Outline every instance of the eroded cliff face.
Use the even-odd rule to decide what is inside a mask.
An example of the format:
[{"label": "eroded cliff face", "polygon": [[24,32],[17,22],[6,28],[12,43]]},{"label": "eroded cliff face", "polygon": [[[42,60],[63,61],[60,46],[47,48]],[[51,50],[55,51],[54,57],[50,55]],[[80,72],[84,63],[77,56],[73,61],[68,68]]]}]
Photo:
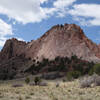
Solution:
[{"label": "eroded cliff face", "polygon": [[13,57],[20,56],[20,55],[24,55],[26,44],[26,43],[22,41],[18,41],[17,39],[13,38],[8,40],[7,40],[3,48],[0,53],[0,60],[7,60]]},{"label": "eroded cliff face", "polygon": [[[35,58],[33,57],[41,59],[44,58],[53,59],[58,56],[64,57],[66,56],[71,57],[73,54],[79,56],[77,57],[81,57],[86,60],[91,61],[99,61],[100,54],[99,52],[100,50],[98,46],[86,37],[82,29],[78,26],[74,24],[65,24],[64,26],[60,25],[57,25],[53,27],[48,31],[40,38],[36,41],[35,42],[37,43],[35,47],[33,44],[33,47],[37,48],[35,56],[32,57]],[[31,50],[35,51],[33,49]]]},{"label": "eroded cliff face", "polygon": [[58,25],[54,26],[43,35],[43,36],[38,39],[34,41],[34,40],[28,43],[20,41],[17,41],[19,40],[12,38],[14,39],[7,40],[1,52],[0,53],[0,61],[3,60],[10,59],[10,58],[22,55],[26,58],[36,59],[41,60],[43,58],[53,59],[58,56],[65,57],[65,56],[70,57],[73,55],[73,54],[79,56],[77,57],[81,57],[86,60],[90,61],[94,61],[98,62],[100,58],[100,46],[94,43],[86,37],[82,29],[78,26],[74,24],[66,24],[64,25]]}]

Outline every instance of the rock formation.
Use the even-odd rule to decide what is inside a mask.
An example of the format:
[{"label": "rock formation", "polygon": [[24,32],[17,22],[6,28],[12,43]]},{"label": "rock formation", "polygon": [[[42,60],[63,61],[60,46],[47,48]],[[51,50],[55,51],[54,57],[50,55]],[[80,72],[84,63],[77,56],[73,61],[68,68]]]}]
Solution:
[{"label": "rock formation", "polygon": [[60,57],[71,57],[72,55],[76,55],[79,59],[80,57],[83,59],[87,62],[87,61],[100,62],[100,45],[98,45],[94,43],[89,39],[86,37],[82,29],[78,26],[74,24],[65,24],[63,25],[58,25],[54,26],[43,35],[43,36],[36,40],[32,40],[32,41],[27,43],[22,41],[18,41],[18,40],[14,38],[7,40],[3,48],[0,53],[0,79],[9,79],[22,77],[26,75],[24,72],[25,70],[30,69],[30,65],[31,67],[34,63],[33,64],[34,59],[38,61],[41,61],[43,58],[54,59],[59,56]]},{"label": "rock formation", "polygon": [[65,56],[70,57],[73,55],[77,55],[80,59],[81,56],[83,60],[84,59],[88,61],[93,61],[97,62],[100,61],[100,46],[94,43],[89,39],[86,37],[82,29],[78,26],[74,24],[66,24],[62,25],[58,25],[54,26],[43,35],[43,36],[36,40],[34,40],[28,43],[20,41],[17,41],[19,40],[12,38],[14,39],[7,40],[3,48],[0,53],[0,60],[4,60],[9,59],[16,56],[22,55],[26,57],[27,58],[42,60],[40,59],[44,58],[53,59],[58,56],[65,57]]}]

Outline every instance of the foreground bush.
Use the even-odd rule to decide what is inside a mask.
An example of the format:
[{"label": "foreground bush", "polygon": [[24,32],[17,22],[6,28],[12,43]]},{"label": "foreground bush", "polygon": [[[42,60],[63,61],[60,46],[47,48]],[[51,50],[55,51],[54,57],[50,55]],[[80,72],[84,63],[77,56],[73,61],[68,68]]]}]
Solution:
[{"label": "foreground bush", "polygon": [[76,79],[81,76],[81,73],[78,71],[69,71],[71,72],[67,72],[67,78],[70,82],[72,79]]},{"label": "foreground bush", "polygon": [[73,79],[72,74],[71,76],[71,72],[68,72],[67,75],[67,81],[72,81]]},{"label": "foreground bush", "polygon": [[30,78],[28,76],[25,80],[25,83],[28,84],[30,83]]},{"label": "foreground bush", "polygon": [[93,70],[93,73],[95,73],[99,75],[100,75],[100,64],[97,64],[92,67],[94,68],[90,70]]},{"label": "foreground bush", "polygon": [[35,85],[39,85],[41,81],[40,77],[35,77],[34,80]]}]

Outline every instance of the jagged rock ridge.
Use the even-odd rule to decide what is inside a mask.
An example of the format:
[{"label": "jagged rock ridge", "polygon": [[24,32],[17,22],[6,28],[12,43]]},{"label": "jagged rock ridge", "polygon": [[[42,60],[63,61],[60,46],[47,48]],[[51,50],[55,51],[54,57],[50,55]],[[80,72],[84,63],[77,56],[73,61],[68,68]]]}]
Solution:
[{"label": "jagged rock ridge", "polygon": [[7,40],[3,48],[0,53],[0,61],[5,60],[11,59],[13,57],[20,56],[18,55],[23,55],[25,51],[24,52],[25,49],[24,48],[26,47],[26,43],[22,41],[18,41],[17,39],[13,38],[8,40]]},{"label": "jagged rock ridge", "polygon": [[30,41],[32,42],[27,43],[20,41],[17,40],[13,38],[14,39],[7,40],[7,41],[4,46],[4,47],[0,53],[0,60],[5,59],[9,59],[16,56],[20,55],[24,55],[27,58],[36,59],[41,60],[43,58],[53,59],[58,56],[65,57],[65,56],[70,57],[72,56],[72,54],[79,56],[77,57],[82,57],[84,59],[89,61],[93,61],[97,62],[100,61],[100,46],[94,43],[86,37],[82,29],[78,26],[74,24],[65,24],[63,25],[58,25],[54,26],[43,35],[43,36],[36,40]]},{"label": "jagged rock ridge", "polygon": [[[65,56],[71,57],[72,55],[73,54],[79,56],[77,57],[81,57],[86,60],[91,61],[99,61],[100,55],[100,48],[94,43],[86,37],[82,29],[78,26],[74,24],[65,24],[64,26],[62,25],[57,25],[53,27],[48,31],[40,38],[37,40],[32,43],[34,44],[29,43],[28,45],[32,44],[31,45],[31,48],[28,49],[29,52],[28,52],[27,56],[29,56],[34,59],[38,57],[40,59],[44,58],[53,59],[58,56],[64,57]],[[37,50],[36,51],[36,52],[33,51]]]}]

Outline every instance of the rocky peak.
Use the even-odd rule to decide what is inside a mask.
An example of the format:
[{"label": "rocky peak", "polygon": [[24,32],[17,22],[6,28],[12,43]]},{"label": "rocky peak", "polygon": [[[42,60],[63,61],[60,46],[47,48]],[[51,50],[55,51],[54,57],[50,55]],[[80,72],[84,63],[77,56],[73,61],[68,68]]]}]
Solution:
[{"label": "rocky peak", "polygon": [[54,26],[49,30],[55,30],[59,31],[60,30],[61,31],[62,30],[66,31],[64,30],[72,31],[70,30],[76,31],[74,30],[81,31],[83,30],[80,28],[81,27],[75,24],[67,24],[61,25],[63,24],[59,25],[60,24]]},{"label": "rocky peak", "polygon": [[56,25],[54,26],[43,35],[39,40],[42,41],[41,44],[41,48],[39,48],[39,50],[37,54],[38,57],[43,57],[53,59],[57,56],[67,56],[69,57],[73,55],[71,54],[74,54],[78,56],[79,57],[83,57],[83,59],[92,60],[97,60],[99,56],[100,59],[100,52],[99,54],[100,49],[98,49],[98,46],[86,37],[83,31],[80,27],[81,26],[79,26],[75,24],[65,24],[63,25]]},{"label": "rocky peak", "polygon": [[72,39],[77,38],[81,39],[85,38],[85,36],[83,30],[80,28],[81,27],[75,24],[65,24],[63,25],[56,25],[54,26],[49,30],[41,37],[42,39],[47,37],[48,36],[52,37],[57,36],[60,34],[60,35],[64,35],[65,37],[65,34],[68,38]]},{"label": "rocky peak", "polygon": [[24,54],[25,56],[26,57],[34,59],[37,58],[39,59],[44,58],[53,59],[58,56],[65,57],[65,56],[70,57],[74,54],[78,56],[79,57],[83,57],[83,59],[92,61],[95,60],[95,61],[99,59],[100,57],[100,46],[94,43],[86,37],[82,29],[78,25],[74,24],[66,24],[62,25],[56,25],[54,26],[49,30],[41,37],[38,39],[34,41],[34,40],[28,43],[22,41],[18,41],[18,40],[14,38],[7,40],[1,52],[0,53],[0,59],[8,59],[17,55],[19,55]]},{"label": "rocky peak", "polygon": [[0,56],[1,60],[4,59],[9,59],[15,56],[22,54],[22,53],[25,49],[26,43],[27,42],[19,41],[15,38],[14,38],[7,40],[2,50],[1,49]]}]

